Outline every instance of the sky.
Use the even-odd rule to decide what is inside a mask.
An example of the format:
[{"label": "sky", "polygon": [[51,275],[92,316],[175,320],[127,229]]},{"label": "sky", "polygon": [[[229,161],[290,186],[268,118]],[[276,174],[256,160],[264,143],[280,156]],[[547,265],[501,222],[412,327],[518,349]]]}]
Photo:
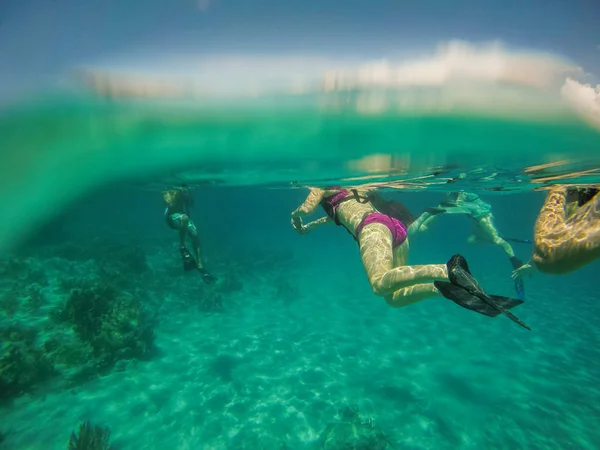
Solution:
[{"label": "sky", "polygon": [[589,73],[600,75],[600,2],[596,0],[533,0],[516,2],[471,0],[404,1],[400,0],[286,0],[1,0],[0,9],[0,84],[5,85],[24,85],[50,79],[74,66],[85,64],[109,64],[121,61],[162,59],[166,55],[187,54],[200,55],[229,53],[238,54],[287,55],[294,54],[360,58],[405,57],[432,50],[438,43],[457,39],[475,43],[498,40],[510,47],[552,52],[568,58]]}]

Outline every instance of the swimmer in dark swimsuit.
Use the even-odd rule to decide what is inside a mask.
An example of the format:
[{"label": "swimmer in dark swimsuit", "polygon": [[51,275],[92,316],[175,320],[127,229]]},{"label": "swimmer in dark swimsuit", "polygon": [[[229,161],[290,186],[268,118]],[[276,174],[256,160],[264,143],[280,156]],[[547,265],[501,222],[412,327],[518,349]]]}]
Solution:
[{"label": "swimmer in dark swimsuit", "polygon": [[[206,283],[210,284],[216,281],[216,278],[205,269],[203,265],[200,249],[200,244],[197,229],[194,223],[189,216],[189,207],[193,205],[193,201],[188,188],[183,184],[181,188],[169,190],[163,192],[163,199],[166,206],[164,214],[168,226],[179,231],[179,239],[180,251],[184,266],[185,271],[197,269]],[[192,241],[195,255],[194,259],[185,246],[185,241],[188,234]]]},{"label": "swimmer in dark swimsuit", "polygon": [[[522,301],[487,295],[479,286],[471,274],[464,258],[457,255],[450,259],[447,264],[407,265],[409,246],[407,236],[407,224],[395,217],[391,217],[377,210],[369,199],[370,191],[349,190],[335,187],[323,189],[311,188],[308,197],[291,215],[292,226],[300,234],[304,235],[326,223],[335,223],[345,228],[358,243],[362,261],[374,294],[383,297],[391,307],[403,307],[431,297],[443,296],[466,308],[492,317],[502,313],[526,327],[507,310],[523,302]],[[328,215],[304,225],[301,218],[316,211],[320,205]]]},{"label": "swimmer in dark swimsuit", "polygon": [[525,275],[530,275],[536,270],[549,274],[564,274],[574,271],[591,262],[600,258],[600,186],[589,186],[581,188],[570,186],[556,186],[549,191],[536,221],[534,232],[534,249],[532,259],[527,263],[513,272],[513,278],[521,278]]},{"label": "swimmer in dark swimsuit", "polygon": [[[458,214],[466,216],[472,220],[473,226],[473,231],[468,239],[468,243],[492,243],[500,247],[508,257],[513,269],[521,267],[524,263],[516,257],[513,248],[507,240],[500,235],[494,224],[491,206],[474,193],[460,191],[448,193],[438,206],[434,208],[429,208],[409,227],[409,235],[413,237],[414,233],[427,231],[433,221],[446,214]],[[515,280],[515,289],[519,298],[523,300],[525,296],[523,280]]]}]

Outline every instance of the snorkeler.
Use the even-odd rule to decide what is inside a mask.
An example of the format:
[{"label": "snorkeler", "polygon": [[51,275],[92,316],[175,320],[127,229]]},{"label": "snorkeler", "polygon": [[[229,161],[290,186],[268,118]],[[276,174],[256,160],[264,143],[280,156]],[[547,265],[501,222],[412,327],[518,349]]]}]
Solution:
[{"label": "snorkeler", "polygon": [[549,274],[564,274],[574,271],[591,262],[600,258],[600,203],[599,186],[589,186],[585,188],[578,188],[571,186],[558,186],[550,189],[536,221],[534,231],[534,249],[532,259],[527,263],[513,272],[513,278],[518,279],[537,270]]},{"label": "snorkeler", "polygon": [[[501,237],[493,223],[493,218],[491,206],[480,199],[477,194],[461,191],[448,193],[438,206],[434,208],[428,208],[409,228],[409,234],[426,231],[434,220],[444,214],[460,214],[468,216],[473,221],[474,229],[468,240],[469,243],[483,242],[490,242],[496,244],[505,252],[514,270],[524,265],[522,261],[516,257],[512,246],[507,242],[507,238]],[[515,279],[515,288],[518,298],[523,300],[525,296],[523,282],[521,279]]]},{"label": "snorkeler", "polygon": [[[166,206],[164,214],[168,226],[179,231],[179,237],[180,251],[185,271],[196,269],[200,272],[204,282],[210,284],[215,282],[217,279],[204,268],[200,251],[200,244],[196,226],[190,218],[189,207],[193,205],[193,200],[189,190],[185,184],[180,188],[163,191],[163,199]],[[195,260],[186,247],[185,241],[188,234],[192,240],[195,256]]]},{"label": "snorkeler", "polygon": [[[308,197],[291,215],[291,223],[295,230],[302,236],[327,223],[334,223],[345,228],[358,243],[362,262],[374,294],[383,297],[391,307],[403,307],[431,297],[443,296],[463,307],[495,318],[500,312],[527,329],[530,329],[507,310],[524,302],[520,300],[488,295],[481,288],[470,272],[467,263],[461,255],[455,255],[445,264],[436,264],[407,266],[409,247],[407,236],[407,226],[411,225],[412,217],[403,207],[384,208],[385,203],[378,194],[373,191],[331,187],[325,189],[311,188]],[[304,225],[301,218],[315,212],[320,205],[328,215]],[[376,209],[375,204],[381,209]]]}]

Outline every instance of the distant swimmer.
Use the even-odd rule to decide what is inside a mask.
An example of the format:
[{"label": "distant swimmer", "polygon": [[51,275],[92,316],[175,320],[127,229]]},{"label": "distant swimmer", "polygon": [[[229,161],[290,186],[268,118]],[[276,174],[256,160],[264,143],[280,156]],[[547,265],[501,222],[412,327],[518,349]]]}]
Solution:
[{"label": "distant swimmer", "polygon": [[518,279],[537,270],[549,274],[564,274],[574,271],[591,262],[600,258],[600,204],[599,185],[582,188],[570,186],[558,186],[550,189],[536,221],[534,229],[534,248],[532,258],[529,262],[513,272],[513,278]]},{"label": "distant swimmer", "polygon": [[[415,218],[407,209],[397,202],[387,201],[373,190],[346,189],[339,187],[329,187],[324,189],[312,188],[304,202],[291,215],[292,226],[302,236],[327,223],[334,223],[345,228],[358,243],[362,262],[374,294],[383,297],[391,307],[403,307],[431,297],[443,296],[463,307],[491,317],[504,314],[525,328],[530,328],[508,311],[524,301],[486,294],[472,275],[464,258],[459,255],[453,256],[447,264],[407,265],[409,249],[407,229]],[[301,218],[315,212],[320,205],[327,215],[304,225]]]},{"label": "distant swimmer", "polygon": [[[474,229],[468,240],[469,243],[486,242],[498,245],[508,256],[513,269],[521,267],[524,263],[515,256],[514,250],[508,242],[509,238],[505,238],[500,235],[494,224],[491,206],[482,200],[477,194],[462,191],[448,193],[437,207],[428,209],[409,227],[409,235],[419,232],[424,232],[429,228],[434,220],[444,214],[459,214],[467,216],[473,221]],[[524,300],[525,296],[523,282],[520,278],[515,280],[515,288],[518,298]],[[512,239],[517,242],[526,243],[529,241]]]},{"label": "distant swimmer", "polygon": [[[179,239],[180,251],[185,271],[197,269],[200,273],[204,282],[211,284],[218,280],[204,268],[201,255],[199,239],[197,229],[194,223],[190,218],[189,207],[193,205],[193,200],[190,192],[186,185],[182,185],[180,188],[163,191],[163,200],[166,206],[164,214],[167,225],[179,232]],[[189,234],[193,245],[195,255],[192,257],[185,244],[186,238]]]}]

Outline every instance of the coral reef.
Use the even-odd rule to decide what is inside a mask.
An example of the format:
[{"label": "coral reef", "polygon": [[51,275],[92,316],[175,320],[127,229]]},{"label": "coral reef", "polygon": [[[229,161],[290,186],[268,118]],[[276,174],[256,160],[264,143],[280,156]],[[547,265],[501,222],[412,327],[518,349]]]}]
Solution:
[{"label": "coral reef", "polygon": [[4,295],[0,299],[0,310],[6,317],[11,318],[15,315],[19,308],[19,303],[18,299],[15,294],[15,292],[10,292]]},{"label": "coral reef", "polygon": [[44,296],[43,287],[37,283],[32,283],[26,284],[16,283],[10,290],[0,295],[0,312],[9,318],[13,317],[19,311],[22,303],[25,303],[28,309],[34,311],[38,309],[44,302]]},{"label": "coral reef", "polygon": [[123,359],[143,358],[149,355],[153,347],[154,335],[150,321],[144,311],[139,299],[127,292],[119,292],[113,287],[100,279],[89,282],[86,287],[73,290],[70,295],[64,307],[57,315],[58,319],[70,323],[73,329],[83,342],[90,344],[97,362],[97,366],[101,368],[110,367],[117,361]]},{"label": "coral reef", "polygon": [[36,267],[32,258],[14,257],[14,256],[6,259],[0,260],[0,279],[4,278],[9,279],[16,283],[20,282],[29,284],[33,283],[37,283],[41,285],[47,285],[48,281],[46,275],[41,267]]},{"label": "coral reef", "polygon": [[34,256],[43,256],[49,258],[58,258],[69,261],[80,262],[94,260],[100,265],[110,264],[119,266],[130,274],[138,274],[149,270],[145,253],[139,245],[133,245],[129,242],[115,242],[114,240],[100,239],[97,239],[83,243],[67,242],[58,245],[51,245],[32,250]]},{"label": "coral reef", "polygon": [[24,329],[17,326],[13,326],[0,329],[0,336],[2,343],[0,350],[0,401],[20,395],[31,390],[33,386],[44,382],[50,379],[54,373],[53,365],[43,351],[35,347],[37,333],[32,329]]},{"label": "coral reef", "polygon": [[[149,296],[144,275],[150,272],[143,252],[138,248],[113,247],[109,248],[117,258],[112,265],[108,264],[107,250],[103,249],[97,259],[74,262],[54,257],[43,261],[40,257],[19,255],[0,260],[0,403],[33,391],[50,381],[69,386],[84,382],[97,375],[109,372],[118,361],[148,358],[154,347],[153,319],[146,314],[143,304]],[[78,255],[92,256],[95,250],[83,249]],[[74,249],[69,244],[67,253]],[[97,261],[102,259],[104,266]]]},{"label": "coral reef", "polygon": [[110,439],[110,432],[109,428],[103,428],[99,426],[90,424],[90,421],[86,421],[79,425],[78,433],[72,432],[68,444],[68,450],[110,450],[111,448],[109,441]]},{"label": "coral reef", "polygon": [[103,253],[96,258],[102,266],[109,265],[114,268],[116,262],[120,266],[121,270],[131,275],[137,275],[142,274],[150,270],[147,262],[145,253],[139,245],[124,245],[115,244],[111,245],[103,245],[101,248],[103,249]]},{"label": "coral reef", "polygon": [[59,244],[55,239],[45,244],[27,246],[14,254],[0,256],[0,389],[0,402],[8,401],[23,394],[49,387],[55,390],[74,386],[114,370],[123,370],[128,361],[147,359],[154,354],[154,325],[159,314],[168,314],[173,307],[189,308],[208,314],[224,312],[228,295],[244,289],[245,280],[250,278],[256,281],[254,289],[266,288],[286,303],[298,297],[298,292],[282,277],[273,276],[273,267],[284,269],[292,261],[291,252],[279,249],[248,249],[243,252],[234,247],[219,253],[209,264],[211,270],[220,275],[221,282],[214,285],[205,285],[197,273],[182,273],[177,244],[170,239],[157,242],[149,260],[145,251],[152,247],[146,243],[143,248],[126,240],[119,242],[105,238]]},{"label": "coral reef", "polygon": [[31,284],[25,288],[24,293],[25,295],[24,300],[26,304],[29,311],[37,311],[45,302],[45,295],[42,286],[36,283],[35,284]]}]

